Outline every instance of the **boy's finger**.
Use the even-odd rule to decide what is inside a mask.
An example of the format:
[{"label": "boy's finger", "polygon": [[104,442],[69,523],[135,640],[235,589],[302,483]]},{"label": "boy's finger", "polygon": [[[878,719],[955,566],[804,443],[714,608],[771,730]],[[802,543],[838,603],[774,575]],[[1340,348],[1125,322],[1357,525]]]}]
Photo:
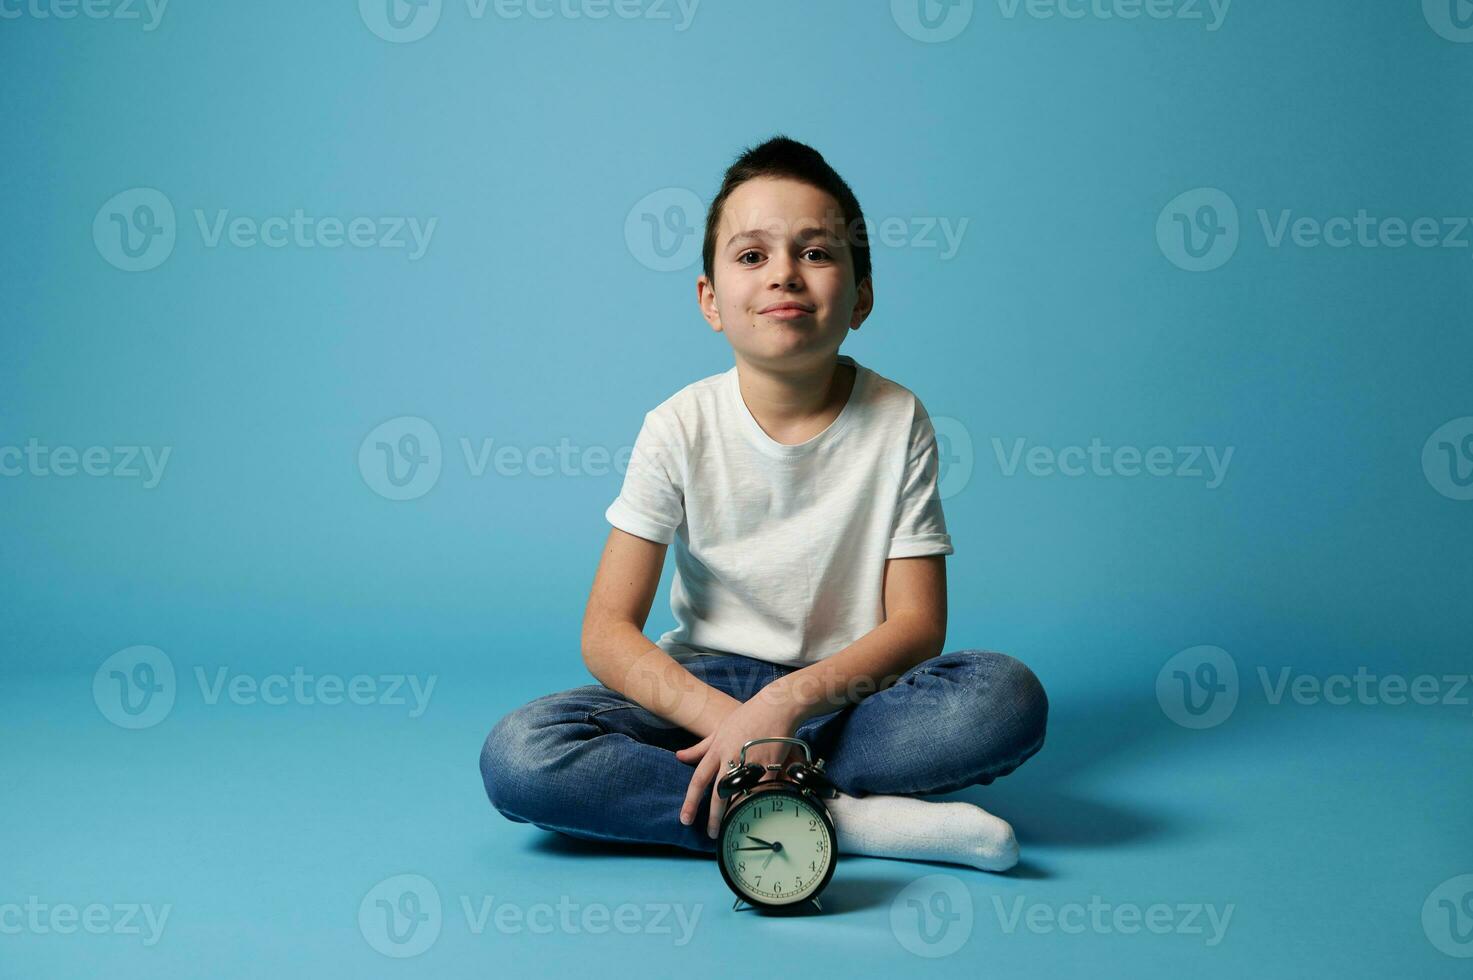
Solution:
[{"label": "boy's finger", "polygon": [[694,757],[699,757],[711,740],[711,736],[708,735],[695,744],[676,751],[677,757],[682,759],[682,761],[687,761]]},{"label": "boy's finger", "polygon": [[706,759],[702,759],[693,775],[683,802],[680,817],[682,823],[688,825],[693,822],[698,808],[698,802],[707,783],[709,768],[706,764]]},{"label": "boy's finger", "polygon": [[719,797],[717,789],[713,786],[710,807],[710,817],[708,823],[708,836],[714,840],[717,836],[724,812],[725,801]]}]

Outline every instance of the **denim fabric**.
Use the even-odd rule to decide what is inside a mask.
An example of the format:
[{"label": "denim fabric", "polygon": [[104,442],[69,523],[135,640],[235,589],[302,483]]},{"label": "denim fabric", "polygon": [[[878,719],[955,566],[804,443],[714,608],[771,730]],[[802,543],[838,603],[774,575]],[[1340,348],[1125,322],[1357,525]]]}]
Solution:
[{"label": "denim fabric", "polygon": [[[490,803],[507,818],[579,838],[665,844],[712,853],[718,844],[705,834],[711,797],[709,787],[691,826],[681,824],[678,816],[695,768],[673,754],[701,740],[600,683],[544,695],[507,714],[493,727],[482,748],[479,767]],[[920,795],[946,793],[1006,775],[1039,750],[1044,742],[1048,704],[1042,685],[1028,667],[1004,653],[964,649],[932,658],[903,673],[894,684],[858,702],[802,723],[794,736],[806,741],[836,787],[852,797],[873,794]],[[738,655],[686,655],[679,662],[696,677],[742,702],[793,669]]]}]

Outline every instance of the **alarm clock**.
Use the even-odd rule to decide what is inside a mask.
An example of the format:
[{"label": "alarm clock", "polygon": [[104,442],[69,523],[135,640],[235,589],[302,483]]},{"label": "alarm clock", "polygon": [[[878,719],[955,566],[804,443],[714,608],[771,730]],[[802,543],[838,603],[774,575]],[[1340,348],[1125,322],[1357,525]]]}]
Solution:
[{"label": "alarm clock", "polygon": [[[728,773],[717,782],[718,797],[730,800],[719,825],[717,858],[723,877],[737,897],[731,910],[737,911],[744,902],[757,909],[788,910],[806,901],[822,912],[818,897],[832,878],[837,859],[837,836],[835,823],[822,799],[833,798],[836,789],[823,772],[823,759],[813,763],[808,743],[796,738],[768,737],[749,740],[742,747],[739,762],[728,761]],[[782,766],[746,763],[746,749],[763,742],[788,742],[802,747],[806,760]],[[769,771],[782,773],[782,778],[760,782]]]}]

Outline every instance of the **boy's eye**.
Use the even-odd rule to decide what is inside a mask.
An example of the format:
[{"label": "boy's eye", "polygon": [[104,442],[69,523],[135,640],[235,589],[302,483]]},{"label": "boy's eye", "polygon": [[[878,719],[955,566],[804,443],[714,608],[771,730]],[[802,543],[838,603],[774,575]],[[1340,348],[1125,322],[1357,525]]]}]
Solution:
[{"label": "boy's eye", "polygon": [[[819,257],[818,261],[823,261],[831,258],[825,249],[815,247],[805,250],[803,254],[806,256],[811,255],[816,253]],[[735,260],[740,264],[751,264],[742,261],[749,256],[760,256],[761,253],[755,250],[749,250],[740,254]]]}]

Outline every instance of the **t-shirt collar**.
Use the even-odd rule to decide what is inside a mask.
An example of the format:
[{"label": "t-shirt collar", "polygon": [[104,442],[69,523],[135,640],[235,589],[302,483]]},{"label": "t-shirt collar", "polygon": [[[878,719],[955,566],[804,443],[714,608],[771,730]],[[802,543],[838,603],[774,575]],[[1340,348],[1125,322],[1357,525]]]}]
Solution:
[{"label": "t-shirt collar", "polygon": [[840,354],[836,358],[837,363],[848,364],[855,368],[856,375],[849,397],[840,413],[826,429],[802,443],[794,445],[782,444],[771,438],[755,420],[741,395],[739,384],[738,368],[734,365],[728,372],[727,389],[733,406],[754,445],[768,455],[789,459],[806,455],[835,438],[847,427],[853,416],[857,413],[868,371],[850,355]]}]

